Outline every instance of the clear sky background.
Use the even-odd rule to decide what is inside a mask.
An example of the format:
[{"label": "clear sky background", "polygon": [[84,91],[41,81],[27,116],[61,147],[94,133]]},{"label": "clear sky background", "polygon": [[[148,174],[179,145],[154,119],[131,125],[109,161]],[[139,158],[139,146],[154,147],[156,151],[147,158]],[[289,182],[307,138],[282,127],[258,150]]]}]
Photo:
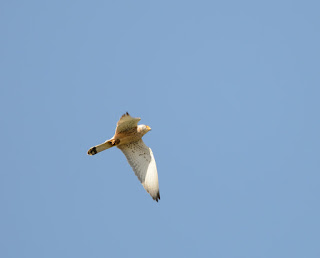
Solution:
[{"label": "clear sky background", "polygon": [[[320,136],[320,75],[320,6],[319,1],[144,1],[0,1],[0,88],[1,127],[0,204],[0,258],[110,257],[208,257],[231,258],[320,257]],[[142,118],[141,122],[153,128],[143,139],[152,149],[158,166],[161,200],[157,204],[143,189],[120,150],[113,148],[95,156],[87,156],[87,149],[112,137],[118,118],[126,111]]]}]

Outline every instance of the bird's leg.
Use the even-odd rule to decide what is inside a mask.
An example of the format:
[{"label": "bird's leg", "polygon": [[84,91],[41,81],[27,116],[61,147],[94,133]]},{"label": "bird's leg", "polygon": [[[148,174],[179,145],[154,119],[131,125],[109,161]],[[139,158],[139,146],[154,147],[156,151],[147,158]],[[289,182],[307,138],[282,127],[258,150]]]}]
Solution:
[{"label": "bird's leg", "polygon": [[113,139],[111,142],[112,146],[114,146],[120,143],[120,140],[118,139]]}]

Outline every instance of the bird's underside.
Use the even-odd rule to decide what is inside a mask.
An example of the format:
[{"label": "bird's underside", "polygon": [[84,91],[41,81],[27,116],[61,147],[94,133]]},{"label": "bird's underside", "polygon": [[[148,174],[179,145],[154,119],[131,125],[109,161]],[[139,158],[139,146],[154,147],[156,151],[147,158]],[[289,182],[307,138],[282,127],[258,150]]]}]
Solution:
[{"label": "bird's underside", "polygon": [[157,170],[155,160],[151,149],[145,145],[141,137],[152,129],[148,126],[142,125],[138,125],[138,123],[141,119],[132,117],[127,113],[120,118],[117,124],[115,135],[110,139],[103,143],[93,147],[88,150],[88,155],[94,155],[102,151],[110,148],[116,146],[123,152],[126,157],[128,162],[134,171],[139,180],[142,184],[147,192],[151,195],[152,198],[158,202],[160,198]]}]

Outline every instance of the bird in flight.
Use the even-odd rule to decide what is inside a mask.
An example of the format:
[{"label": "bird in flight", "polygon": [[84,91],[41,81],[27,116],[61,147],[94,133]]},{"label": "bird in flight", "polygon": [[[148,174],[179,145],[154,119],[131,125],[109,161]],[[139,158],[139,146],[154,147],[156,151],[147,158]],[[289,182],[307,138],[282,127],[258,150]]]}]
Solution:
[{"label": "bird in flight", "polygon": [[146,146],[142,139],[142,137],[152,129],[146,125],[137,125],[141,118],[132,118],[127,111],[118,121],[114,136],[110,139],[101,144],[94,146],[88,150],[88,155],[94,155],[102,151],[110,148],[116,146],[123,152],[134,172],[145,189],[151,196],[156,201],[160,200],[158,176],[156,165],[152,150]]}]

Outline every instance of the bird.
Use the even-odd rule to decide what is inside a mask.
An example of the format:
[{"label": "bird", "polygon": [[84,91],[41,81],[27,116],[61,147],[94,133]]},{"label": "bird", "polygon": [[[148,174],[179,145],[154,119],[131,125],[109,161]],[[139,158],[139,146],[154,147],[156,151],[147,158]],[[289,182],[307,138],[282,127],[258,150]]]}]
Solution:
[{"label": "bird", "polygon": [[134,118],[127,112],[122,115],[117,124],[114,136],[110,139],[101,144],[92,147],[88,150],[87,154],[91,156],[105,150],[116,146],[118,148],[122,151],[137,177],[145,189],[155,201],[160,200],[159,183],[157,169],[155,159],[152,150],[143,142],[142,137],[152,129],[146,125],[138,125],[138,122],[142,119],[138,117]]}]

